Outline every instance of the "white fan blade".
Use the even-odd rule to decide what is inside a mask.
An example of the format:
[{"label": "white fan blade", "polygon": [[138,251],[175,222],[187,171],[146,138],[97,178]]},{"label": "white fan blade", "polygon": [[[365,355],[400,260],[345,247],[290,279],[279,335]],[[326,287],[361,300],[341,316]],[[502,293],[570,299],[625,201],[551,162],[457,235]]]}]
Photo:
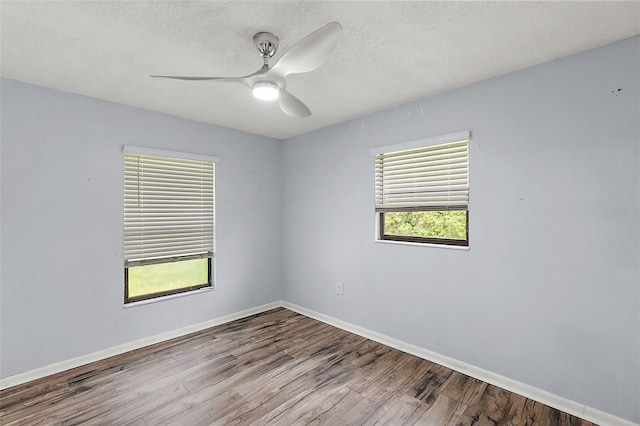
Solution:
[{"label": "white fan blade", "polygon": [[303,73],[313,71],[320,67],[329,57],[335,48],[342,34],[342,26],[336,22],[332,22],[322,27],[308,35],[297,43],[284,54],[272,68],[278,74],[285,78],[288,74]]},{"label": "white fan blade", "polygon": [[311,116],[311,112],[305,104],[297,98],[284,89],[281,89],[279,96],[279,105],[282,111],[286,114],[293,117],[300,117],[302,118]]},{"label": "white fan blade", "polygon": [[189,76],[178,76],[156,75],[150,75],[150,77],[159,78],[163,78],[183,80],[194,81],[204,81],[211,80],[219,82],[232,82],[244,84],[251,87],[254,82],[253,77],[259,76],[264,74],[270,69],[266,65],[257,71],[251,74],[239,77],[211,77]]},{"label": "white fan blade", "polygon": [[229,77],[207,77],[185,76],[176,76],[154,75],[150,75],[150,77],[157,78],[164,78],[182,80],[198,81],[207,80],[214,80],[228,82],[242,82],[241,78]]}]

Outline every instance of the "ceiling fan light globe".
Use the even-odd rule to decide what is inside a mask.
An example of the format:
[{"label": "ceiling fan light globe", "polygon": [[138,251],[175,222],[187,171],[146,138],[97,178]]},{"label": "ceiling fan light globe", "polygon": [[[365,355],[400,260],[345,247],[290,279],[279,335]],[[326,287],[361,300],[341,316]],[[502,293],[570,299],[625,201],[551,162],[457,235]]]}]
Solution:
[{"label": "ceiling fan light globe", "polygon": [[260,100],[269,101],[277,99],[279,96],[279,88],[277,84],[270,82],[259,82],[253,85],[253,96]]}]

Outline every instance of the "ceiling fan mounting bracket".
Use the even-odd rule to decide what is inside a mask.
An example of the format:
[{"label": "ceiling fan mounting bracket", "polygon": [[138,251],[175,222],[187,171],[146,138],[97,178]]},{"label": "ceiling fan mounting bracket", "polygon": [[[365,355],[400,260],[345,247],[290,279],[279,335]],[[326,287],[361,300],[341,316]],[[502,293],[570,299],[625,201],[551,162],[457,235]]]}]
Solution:
[{"label": "ceiling fan mounting bracket", "polygon": [[271,33],[267,32],[259,32],[254,35],[253,40],[255,45],[257,49],[260,54],[265,60],[274,56],[277,51],[279,39]]}]

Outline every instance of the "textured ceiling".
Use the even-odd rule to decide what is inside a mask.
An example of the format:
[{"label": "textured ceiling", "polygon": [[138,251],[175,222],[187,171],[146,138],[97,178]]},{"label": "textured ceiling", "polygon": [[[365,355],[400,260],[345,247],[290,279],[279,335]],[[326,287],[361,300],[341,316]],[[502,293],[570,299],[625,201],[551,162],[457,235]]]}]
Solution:
[{"label": "textured ceiling", "polygon": [[[640,34],[640,2],[533,2],[263,1],[4,1],[0,3],[1,73],[4,77],[281,139],[547,61]],[[306,103],[314,114],[308,118],[286,117],[276,104],[255,100],[247,87],[231,84],[153,79],[148,74],[232,76],[249,74],[261,67],[261,60],[251,41],[254,32],[271,31],[281,39],[276,59],[294,43],[312,31],[333,20],[342,23],[344,34],[331,58],[318,71],[288,77],[288,90]]]}]

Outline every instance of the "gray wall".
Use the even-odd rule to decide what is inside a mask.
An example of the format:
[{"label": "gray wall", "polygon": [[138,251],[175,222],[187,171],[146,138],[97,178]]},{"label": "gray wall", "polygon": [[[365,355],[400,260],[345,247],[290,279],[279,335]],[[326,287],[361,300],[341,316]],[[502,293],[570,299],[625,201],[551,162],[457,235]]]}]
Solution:
[{"label": "gray wall", "polygon": [[[640,421],[640,212],[639,161],[640,37],[634,38],[518,72],[283,141],[282,162],[285,300],[466,362],[634,421]],[[473,133],[470,145],[470,251],[374,243],[372,147],[469,129]],[[336,296],[336,281],[344,281],[344,296]]]},{"label": "gray wall", "polygon": [[[1,176],[2,213],[1,220],[1,373],[3,377],[250,308],[282,298],[281,269],[279,141],[257,136],[4,79],[2,83]],[[216,155],[221,158],[216,167],[216,207],[217,291],[127,309],[123,309],[123,162],[121,148],[125,144]]]}]

